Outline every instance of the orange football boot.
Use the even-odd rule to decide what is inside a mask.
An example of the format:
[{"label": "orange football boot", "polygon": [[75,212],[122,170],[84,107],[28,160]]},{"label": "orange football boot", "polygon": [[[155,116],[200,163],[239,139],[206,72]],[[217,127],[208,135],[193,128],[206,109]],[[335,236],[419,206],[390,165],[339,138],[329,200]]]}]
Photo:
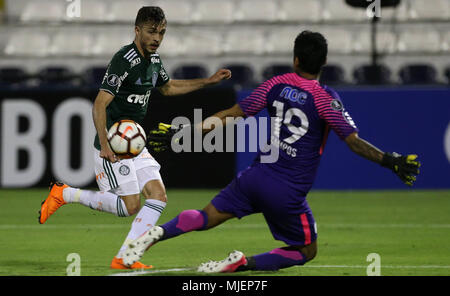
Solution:
[{"label": "orange football boot", "polygon": [[129,267],[125,265],[124,266],[123,259],[121,258],[114,257],[111,263],[110,269],[130,269],[128,270],[134,269],[150,269],[154,267],[151,265],[146,265],[140,262],[136,262],[132,265]]},{"label": "orange football boot", "polygon": [[59,182],[53,183],[53,181],[50,185],[50,192],[46,200],[42,202],[41,206],[41,210],[39,212],[39,223],[44,224],[51,215],[59,208],[66,203],[63,198],[63,189],[64,189],[70,186]]}]

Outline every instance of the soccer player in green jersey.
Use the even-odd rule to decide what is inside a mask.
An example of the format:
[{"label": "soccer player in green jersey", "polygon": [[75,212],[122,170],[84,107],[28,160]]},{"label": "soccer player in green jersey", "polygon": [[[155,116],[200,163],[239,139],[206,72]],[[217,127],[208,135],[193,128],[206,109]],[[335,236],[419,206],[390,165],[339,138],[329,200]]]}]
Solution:
[{"label": "soccer player in green jersey", "polygon": [[[147,107],[152,89],[157,88],[164,96],[182,95],[220,82],[231,77],[231,71],[222,68],[208,78],[185,80],[172,80],[167,73],[157,52],[165,34],[167,22],[162,8],[149,6],[139,9],[135,23],[135,41],[121,48],[112,58],[93,106],[93,118],[97,133],[94,143],[95,174],[100,191],[83,190],[60,183],[52,184],[49,196],[42,204],[38,221],[42,224],[61,206],[68,203],[79,203],[97,210],[112,213],[120,217],[137,214],[129,232],[121,248],[111,263],[111,269],[139,269],[152,267],[138,262],[129,267],[123,265],[122,254],[128,244],[156,224],[167,202],[166,191],[159,172],[160,165],[146,149],[133,159],[119,159],[110,148],[107,138],[107,131],[112,124],[121,119],[131,119],[141,124],[147,112]],[[140,196],[141,192],[146,200],[144,206],[140,208]]]}]

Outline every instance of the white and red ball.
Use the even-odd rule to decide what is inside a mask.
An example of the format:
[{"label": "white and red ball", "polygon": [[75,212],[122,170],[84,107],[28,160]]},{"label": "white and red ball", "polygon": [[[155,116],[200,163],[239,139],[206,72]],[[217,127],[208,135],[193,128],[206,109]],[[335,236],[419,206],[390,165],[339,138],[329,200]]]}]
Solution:
[{"label": "white and red ball", "polygon": [[140,154],[146,145],[146,135],[143,129],[139,124],[132,120],[121,120],[114,123],[110,128],[108,132],[108,139],[110,146],[113,151],[119,158],[126,159],[132,158]]}]

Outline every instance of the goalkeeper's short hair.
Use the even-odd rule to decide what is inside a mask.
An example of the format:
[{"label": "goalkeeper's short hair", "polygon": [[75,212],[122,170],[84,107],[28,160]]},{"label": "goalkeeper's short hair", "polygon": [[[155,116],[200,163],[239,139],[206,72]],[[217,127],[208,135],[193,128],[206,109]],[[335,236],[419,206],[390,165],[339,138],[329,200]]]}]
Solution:
[{"label": "goalkeeper's short hair", "polygon": [[315,75],[319,73],[326,62],[328,51],[328,46],[327,42],[325,38],[321,33],[308,31],[303,31],[297,36],[295,40],[294,53],[294,57],[297,57],[299,60],[299,66],[301,70],[307,73]]}]

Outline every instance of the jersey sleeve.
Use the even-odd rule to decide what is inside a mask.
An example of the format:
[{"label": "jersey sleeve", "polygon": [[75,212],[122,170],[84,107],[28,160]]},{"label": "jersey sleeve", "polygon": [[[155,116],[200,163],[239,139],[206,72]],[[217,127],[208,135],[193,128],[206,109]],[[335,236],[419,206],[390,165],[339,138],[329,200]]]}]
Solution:
[{"label": "jersey sleeve", "polygon": [[170,79],[169,75],[168,74],[163,65],[162,63],[159,72],[158,78],[156,83],[156,87],[160,87],[166,84]]},{"label": "jersey sleeve", "polygon": [[267,106],[267,97],[272,88],[275,84],[272,78],[264,82],[255,89],[249,96],[242,100],[238,103],[240,107],[246,116],[252,116],[258,113],[262,110]]},{"label": "jersey sleeve", "polygon": [[129,64],[126,60],[121,57],[116,55],[112,59],[109,64],[106,72],[103,79],[100,89],[108,92],[115,96],[119,91],[120,87],[127,75],[126,74],[129,69]]},{"label": "jersey sleeve", "polygon": [[358,129],[354,122],[349,113],[345,108],[339,95],[334,90],[327,88],[317,96],[316,96],[314,101],[320,118],[324,120],[337,135],[343,140],[348,136],[353,133],[358,131]]}]

